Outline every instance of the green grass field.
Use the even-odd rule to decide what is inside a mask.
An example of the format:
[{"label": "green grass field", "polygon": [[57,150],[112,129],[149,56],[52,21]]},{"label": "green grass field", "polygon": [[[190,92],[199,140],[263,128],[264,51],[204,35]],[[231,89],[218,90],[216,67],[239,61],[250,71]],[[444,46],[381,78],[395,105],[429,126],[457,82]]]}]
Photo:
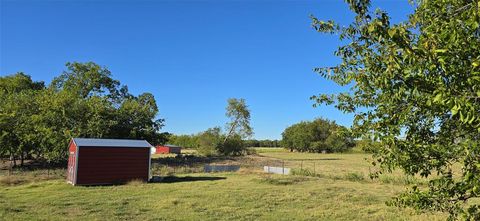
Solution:
[{"label": "green grass field", "polygon": [[278,149],[258,149],[259,156],[249,157],[248,161],[259,160],[274,160],[265,162],[280,162],[295,168],[302,167],[313,170],[313,163],[319,176],[269,175],[255,169],[249,168],[233,173],[214,173],[210,174],[200,173],[180,174],[175,177],[170,177],[159,183],[144,183],[132,182],[125,185],[84,187],[67,185],[62,178],[44,179],[12,185],[3,184],[0,188],[0,220],[61,220],[65,219],[98,220],[254,220],[427,220],[444,220],[446,215],[437,213],[418,213],[409,209],[403,209],[385,206],[385,202],[405,188],[404,184],[394,182],[372,181],[367,178],[361,179],[349,179],[349,174],[354,173],[362,174],[369,171],[369,164],[363,159],[369,156],[365,154],[313,154],[291,153]]},{"label": "green grass field", "polygon": [[349,179],[360,180],[364,182],[375,182],[399,184],[410,184],[412,183],[421,184],[426,182],[418,177],[412,177],[404,175],[399,171],[389,174],[380,175],[379,179],[371,180],[369,174],[375,171],[375,169],[368,160],[372,159],[370,154],[354,152],[355,153],[344,153],[326,154],[289,152],[281,148],[271,148],[270,152],[267,148],[262,148],[258,151],[258,155],[281,160],[275,166],[283,166],[291,168],[298,168],[307,169],[311,172],[318,174],[319,176],[334,179]]}]

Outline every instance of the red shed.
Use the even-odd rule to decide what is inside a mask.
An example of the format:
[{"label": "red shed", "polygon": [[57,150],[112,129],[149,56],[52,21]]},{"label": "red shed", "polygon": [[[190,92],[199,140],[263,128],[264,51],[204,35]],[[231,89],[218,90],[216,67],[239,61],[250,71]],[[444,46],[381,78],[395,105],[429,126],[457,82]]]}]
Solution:
[{"label": "red shed", "polygon": [[67,176],[67,182],[76,185],[90,185],[109,184],[124,183],[133,180],[141,180],[148,181],[150,177],[150,150],[152,147],[147,141],[143,140],[107,139],[74,138],[70,141],[69,148],[69,152]]},{"label": "red shed", "polygon": [[169,154],[167,153],[181,154],[181,147],[179,146],[171,145],[167,144],[167,145],[160,146],[156,146],[156,154]]}]

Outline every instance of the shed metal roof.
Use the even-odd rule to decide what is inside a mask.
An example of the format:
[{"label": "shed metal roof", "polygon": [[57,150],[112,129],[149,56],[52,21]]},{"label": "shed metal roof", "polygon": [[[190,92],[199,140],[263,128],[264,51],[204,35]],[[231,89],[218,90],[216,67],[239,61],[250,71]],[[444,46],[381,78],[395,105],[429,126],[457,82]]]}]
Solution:
[{"label": "shed metal roof", "polygon": [[118,139],[105,139],[85,138],[73,138],[74,143],[78,146],[89,147],[130,147],[149,148],[153,146],[145,140],[140,140]]}]

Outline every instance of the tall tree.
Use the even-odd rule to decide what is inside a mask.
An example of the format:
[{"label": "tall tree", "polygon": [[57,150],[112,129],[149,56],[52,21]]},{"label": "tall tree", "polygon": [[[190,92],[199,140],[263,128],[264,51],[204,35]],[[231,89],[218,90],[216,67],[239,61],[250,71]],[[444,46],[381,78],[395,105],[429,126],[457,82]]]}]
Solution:
[{"label": "tall tree", "polygon": [[231,119],[227,124],[227,133],[224,139],[223,143],[225,144],[230,137],[235,134],[239,135],[242,138],[247,138],[253,135],[253,130],[250,124],[250,112],[246,103],[245,99],[231,98],[227,100],[228,104],[226,108],[226,116]]},{"label": "tall tree", "polygon": [[34,131],[32,121],[32,116],[38,113],[38,109],[35,98],[39,92],[44,89],[44,82],[36,82],[31,79],[31,77],[20,72],[13,75],[2,77],[0,77],[0,157],[7,155],[15,166],[16,164],[16,159],[20,159],[21,165],[23,165],[24,160],[28,153],[32,151],[33,145],[38,139],[36,131]]},{"label": "tall tree", "polygon": [[60,90],[61,89],[69,91],[83,98],[94,96],[100,96],[104,95],[113,99],[118,99],[122,95],[126,95],[126,86],[120,87],[120,82],[111,77],[111,73],[107,68],[99,66],[99,65],[93,62],[80,63],[79,62],[66,63],[67,70],[53,80],[50,87]]},{"label": "tall tree", "polygon": [[[412,206],[418,209],[431,209],[450,213],[450,219],[462,219],[480,220],[480,205],[474,199],[480,197],[480,26],[479,12],[480,0],[412,1],[416,9],[404,22],[392,23],[388,13],[379,9],[372,11],[369,0],[347,0],[349,7],[355,14],[354,22],[346,26],[341,26],[333,21],[322,21],[312,16],[313,26],[318,32],[337,34],[344,44],[334,54],[340,57],[342,62],[336,66],[315,69],[318,73],[342,86],[351,86],[351,91],[343,93],[330,95],[322,95],[311,97],[319,103],[334,104],[340,110],[355,114],[353,129],[365,138],[379,141],[374,149],[374,163],[380,166],[380,172],[390,172],[396,168],[400,168],[406,173],[412,175],[418,174],[424,177],[431,177],[427,188],[413,186],[409,191],[396,198],[392,204],[403,206]],[[461,171],[455,171],[455,165],[461,165]]]}]

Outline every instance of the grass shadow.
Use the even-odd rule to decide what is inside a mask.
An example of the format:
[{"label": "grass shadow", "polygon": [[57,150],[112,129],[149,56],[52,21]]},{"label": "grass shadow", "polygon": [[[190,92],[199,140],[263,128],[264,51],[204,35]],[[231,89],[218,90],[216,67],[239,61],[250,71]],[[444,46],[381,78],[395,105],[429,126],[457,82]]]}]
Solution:
[{"label": "grass shadow", "polygon": [[235,161],[237,159],[234,157],[222,156],[204,157],[206,156],[184,155],[179,155],[174,157],[152,158],[151,160],[152,164],[164,165],[173,166],[187,166],[202,165],[212,163],[219,162],[227,160]]},{"label": "grass shadow", "polygon": [[161,177],[155,176],[151,179],[150,183],[173,183],[186,182],[205,181],[209,181],[224,180],[227,178],[225,177],[219,177],[199,176],[194,177],[190,176],[180,177],[175,176],[171,176]]}]

